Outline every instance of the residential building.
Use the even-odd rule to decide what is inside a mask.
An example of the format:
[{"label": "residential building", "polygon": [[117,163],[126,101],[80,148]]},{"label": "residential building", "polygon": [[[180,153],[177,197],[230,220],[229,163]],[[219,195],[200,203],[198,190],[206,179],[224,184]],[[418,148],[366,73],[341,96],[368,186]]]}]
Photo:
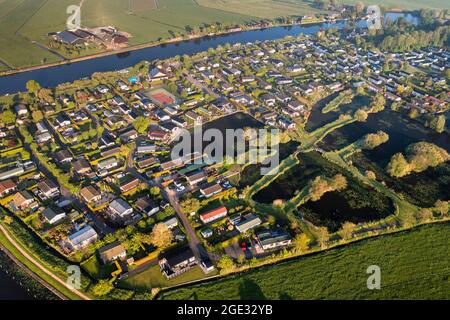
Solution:
[{"label": "residential building", "polygon": [[272,250],[287,246],[291,244],[291,237],[286,231],[280,230],[265,230],[257,233],[256,234],[257,239],[258,243],[263,250]]},{"label": "residential building", "polygon": [[98,235],[96,231],[90,226],[89,225],[72,234],[68,237],[68,241],[74,250],[80,250],[86,247],[94,242],[98,239]]},{"label": "residential building", "polygon": [[122,244],[121,245],[118,241],[113,243],[99,249],[99,255],[104,264],[107,264],[115,260],[121,260],[125,259],[127,255],[125,249]]},{"label": "residential building", "polygon": [[206,224],[220,219],[226,217],[226,216],[228,212],[226,208],[227,207],[222,206],[213,210],[203,213],[199,215],[202,222],[202,223]]},{"label": "residential building", "polygon": [[133,213],[133,209],[126,201],[121,198],[119,198],[112,201],[109,205],[109,209],[112,213],[117,215],[122,218]]},{"label": "residential building", "polygon": [[162,258],[159,261],[160,268],[162,273],[169,279],[183,273],[191,268],[197,264],[195,256],[189,246],[182,246],[184,247],[177,248],[163,254]]}]

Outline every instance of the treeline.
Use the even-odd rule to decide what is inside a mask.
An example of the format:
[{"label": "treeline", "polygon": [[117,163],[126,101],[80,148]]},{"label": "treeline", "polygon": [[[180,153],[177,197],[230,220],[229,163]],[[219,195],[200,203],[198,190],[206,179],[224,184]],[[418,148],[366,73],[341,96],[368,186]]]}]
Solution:
[{"label": "treeline", "polygon": [[401,153],[395,154],[391,159],[388,165],[387,170],[390,175],[394,177],[402,177],[414,172],[422,172],[431,167],[435,167],[445,162],[450,160],[450,156],[447,151],[433,144],[425,142],[418,142],[407,147],[406,152],[406,157]]},{"label": "treeline", "polygon": [[337,174],[332,179],[319,176],[317,177],[310,183],[309,192],[310,199],[313,201],[318,201],[325,193],[335,191],[341,191],[347,187],[347,181],[345,177],[341,174]]},{"label": "treeline", "polygon": [[394,35],[388,35],[382,38],[382,39],[378,46],[382,51],[401,52],[415,50],[430,46],[437,47],[448,47],[450,43],[449,39],[450,31],[450,26],[441,26],[432,31],[416,30],[403,33],[398,33]]},{"label": "treeline", "polygon": [[369,134],[366,135],[363,140],[362,147],[365,149],[369,149],[369,150],[373,149],[386,142],[389,140],[389,135],[386,133],[380,130],[381,131],[377,131],[377,133]]}]

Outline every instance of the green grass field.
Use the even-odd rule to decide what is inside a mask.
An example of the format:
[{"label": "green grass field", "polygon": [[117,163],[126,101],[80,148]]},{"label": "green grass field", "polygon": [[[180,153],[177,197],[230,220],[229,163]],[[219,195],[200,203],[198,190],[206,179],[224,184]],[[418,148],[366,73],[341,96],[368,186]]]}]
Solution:
[{"label": "green grass field", "polygon": [[[414,230],[365,241],[326,252],[255,270],[220,280],[162,293],[160,298],[165,299],[323,299],[448,299],[450,290],[450,258],[448,248],[448,235],[450,231],[450,224],[442,225],[424,226]],[[381,290],[368,290],[366,285],[367,277],[366,270],[371,265],[378,265],[381,270]]]},{"label": "green grass field", "polygon": [[281,16],[294,15],[302,15],[320,12],[320,10],[312,7],[308,1],[300,0],[224,0],[196,0],[198,4],[205,7],[217,9],[225,11],[251,15],[261,18],[266,18],[273,19]]},{"label": "green grass field", "polygon": [[[81,10],[81,22],[83,26],[94,27],[111,25],[131,34],[130,45],[140,44],[170,36],[170,32],[185,32],[187,25],[191,27],[205,23],[240,23],[254,19],[254,17],[200,6],[191,0],[160,0],[158,9],[137,10],[131,15],[128,11],[128,0],[85,0]],[[57,61],[58,57],[32,43],[34,41],[45,43],[48,33],[64,30],[67,17],[66,8],[77,2],[72,0],[0,0],[0,60],[12,67],[22,67]]]}]

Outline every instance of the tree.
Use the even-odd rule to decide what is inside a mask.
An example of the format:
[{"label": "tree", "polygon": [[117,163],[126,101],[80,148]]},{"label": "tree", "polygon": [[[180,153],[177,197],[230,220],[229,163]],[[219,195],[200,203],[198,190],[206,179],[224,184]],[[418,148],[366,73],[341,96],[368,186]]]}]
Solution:
[{"label": "tree", "polygon": [[220,270],[221,273],[227,273],[233,270],[235,266],[234,263],[230,257],[226,255],[223,255],[219,260],[217,265]]},{"label": "tree", "polygon": [[367,120],[368,116],[367,112],[361,109],[358,109],[355,113],[355,117],[358,122],[365,122]]},{"label": "tree", "polygon": [[299,253],[307,251],[309,248],[309,244],[311,240],[305,233],[300,233],[302,234],[297,234],[293,241],[294,249],[294,251]]},{"label": "tree", "polygon": [[376,175],[373,171],[369,170],[366,170],[365,175],[368,179],[375,180],[376,180]]},{"label": "tree", "polygon": [[354,230],[356,226],[354,223],[349,222],[345,222],[342,226],[338,233],[341,237],[344,240],[348,240],[353,234]]},{"label": "tree", "polygon": [[43,115],[42,111],[38,110],[36,110],[32,112],[32,117],[34,122],[36,123],[42,120],[43,119]]},{"label": "tree", "polygon": [[407,162],[402,153],[396,153],[391,159],[387,167],[387,171],[391,176],[396,177],[401,177],[405,175],[410,171],[408,162]]},{"label": "tree", "polygon": [[114,288],[114,287],[110,281],[108,280],[99,280],[99,281],[92,289],[93,294],[98,297],[102,297],[106,295],[111,292]]},{"label": "tree", "polygon": [[10,225],[11,225],[13,221],[12,217],[8,216],[4,216],[3,220],[5,224]]},{"label": "tree", "polygon": [[431,210],[426,208],[422,208],[418,213],[417,219],[420,221],[424,221],[425,222],[429,221],[433,218],[433,214]]},{"label": "tree", "polygon": [[36,94],[41,88],[40,84],[34,80],[28,80],[26,84],[26,88],[30,94]]},{"label": "tree", "polygon": [[168,246],[169,245],[170,245],[173,240],[173,236],[172,232],[168,228],[166,224],[162,223],[157,223],[153,228],[151,235],[151,244],[159,248],[163,248]]},{"label": "tree", "polygon": [[416,223],[416,219],[413,213],[409,211],[407,212],[403,212],[399,217],[399,221],[401,226],[407,228],[411,227],[412,226]]},{"label": "tree", "polygon": [[15,123],[16,121],[16,114],[10,110],[6,110],[1,113],[1,121],[6,125],[10,125]]},{"label": "tree", "polygon": [[432,116],[432,117],[427,124],[428,124],[429,127],[439,133],[445,132],[444,131],[445,129],[446,119],[445,115],[441,115],[443,114],[436,116]]},{"label": "tree", "polygon": [[324,248],[329,239],[329,232],[327,228],[325,227],[319,227],[316,234],[317,241],[321,248]]},{"label": "tree", "polygon": [[141,134],[145,133],[149,125],[149,123],[148,119],[142,116],[138,116],[133,122],[132,124],[133,126],[139,134]]},{"label": "tree", "polygon": [[364,137],[363,144],[365,149],[373,149],[386,142],[389,140],[389,135],[384,132],[380,130],[377,133],[373,134],[368,134]]},{"label": "tree", "polygon": [[441,215],[445,215],[449,213],[449,202],[447,201],[437,200],[435,203],[435,208]]},{"label": "tree", "polygon": [[155,197],[159,195],[160,195],[160,188],[155,186],[154,186],[150,188],[150,194]]},{"label": "tree", "polygon": [[185,213],[197,212],[200,208],[201,205],[199,200],[198,199],[193,197],[189,197],[181,202],[181,206],[182,208]]}]

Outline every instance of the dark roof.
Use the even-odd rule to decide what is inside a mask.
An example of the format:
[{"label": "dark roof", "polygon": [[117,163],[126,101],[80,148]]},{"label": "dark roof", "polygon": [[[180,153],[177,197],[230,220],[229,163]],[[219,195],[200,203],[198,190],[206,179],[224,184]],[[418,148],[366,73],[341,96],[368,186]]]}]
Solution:
[{"label": "dark roof", "polygon": [[166,259],[168,265],[171,266],[175,266],[181,263],[194,257],[195,257],[192,251],[189,246],[184,246],[179,248],[170,251],[164,254],[163,253],[163,258]]}]

